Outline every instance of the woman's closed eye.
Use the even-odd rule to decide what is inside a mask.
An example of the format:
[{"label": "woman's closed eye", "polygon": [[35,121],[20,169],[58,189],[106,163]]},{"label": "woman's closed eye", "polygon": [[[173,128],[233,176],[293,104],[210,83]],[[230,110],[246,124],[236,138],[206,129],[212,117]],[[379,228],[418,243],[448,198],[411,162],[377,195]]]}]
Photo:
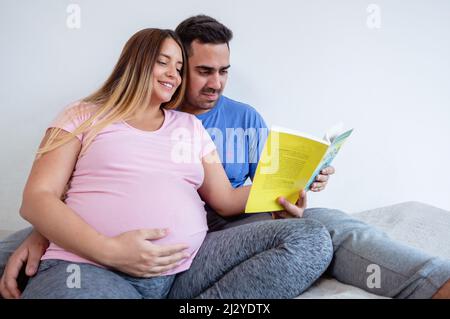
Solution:
[{"label": "woman's closed eye", "polygon": [[[163,61],[157,61],[157,63],[161,65],[166,66],[168,65],[168,63]],[[177,67],[177,71],[180,75],[182,73],[182,69],[178,69]]]}]

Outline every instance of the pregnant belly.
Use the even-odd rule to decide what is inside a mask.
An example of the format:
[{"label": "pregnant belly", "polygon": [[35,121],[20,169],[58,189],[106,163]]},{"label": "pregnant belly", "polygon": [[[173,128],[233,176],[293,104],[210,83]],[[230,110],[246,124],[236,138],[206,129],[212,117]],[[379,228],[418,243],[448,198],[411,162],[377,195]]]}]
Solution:
[{"label": "pregnant belly", "polygon": [[66,204],[95,229],[105,236],[112,237],[131,230],[165,228],[169,230],[168,235],[161,239],[154,241],[155,244],[176,244],[181,243],[189,245],[188,251],[192,253],[198,250],[203,240],[207,230],[206,214],[203,203],[196,190],[190,186],[182,185],[176,185],[177,189],[172,185],[166,187],[159,185],[158,189],[150,188],[143,189],[138,187],[133,188],[128,185],[127,192],[122,192],[116,187],[114,191],[102,192],[90,192],[80,191],[75,188],[71,189],[66,200]]}]

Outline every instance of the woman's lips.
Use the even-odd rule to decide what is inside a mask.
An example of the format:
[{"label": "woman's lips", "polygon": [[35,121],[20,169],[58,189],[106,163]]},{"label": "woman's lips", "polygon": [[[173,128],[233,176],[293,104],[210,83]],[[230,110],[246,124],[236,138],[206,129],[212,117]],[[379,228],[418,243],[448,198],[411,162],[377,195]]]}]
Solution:
[{"label": "woman's lips", "polygon": [[163,87],[169,90],[173,90],[175,87],[175,85],[173,83],[161,81],[158,81]]}]

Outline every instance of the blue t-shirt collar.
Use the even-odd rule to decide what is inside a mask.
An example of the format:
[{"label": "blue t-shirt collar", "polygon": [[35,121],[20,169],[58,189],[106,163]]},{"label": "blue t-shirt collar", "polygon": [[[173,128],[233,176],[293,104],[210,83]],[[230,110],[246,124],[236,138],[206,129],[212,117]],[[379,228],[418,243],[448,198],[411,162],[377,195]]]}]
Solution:
[{"label": "blue t-shirt collar", "polygon": [[224,97],[225,96],[221,95],[213,108],[204,113],[196,115],[197,118],[203,121],[204,120],[212,116],[222,107],[224,101]]}]

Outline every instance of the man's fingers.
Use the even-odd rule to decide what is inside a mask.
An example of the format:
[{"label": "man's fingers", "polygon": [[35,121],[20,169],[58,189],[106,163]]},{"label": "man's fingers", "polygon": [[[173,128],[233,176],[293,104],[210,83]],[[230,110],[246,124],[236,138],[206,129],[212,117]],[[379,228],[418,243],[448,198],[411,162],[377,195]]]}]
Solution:
[{"label": "man's fingers", "polygon": [[40,261],[41,258],[43,254],[43,251],[37,247],[32,247],[35,249],[30,249],[25,271],[26,275],[30,277],[35,275],[37,271]]},{"label": "man's fingers", "polygon": [[318,192],[324,190],[329,179],[329,176],[335,173],[335,171],[334,167],[330,166],[327,167],[321,170],[320,174],[316,176],[315,181],[315,183],[311,183],[310,190],[314,192]]},{"label": "man's fingers", "polygon": [[18,275],[24,263],[23,257],[29,255],[22,252],[21,256],[17,256],[17,258],[13,258],[9,260],[6,266],[2,279],[3,283],[2,294],[6,298],[20,298],[20,292],[18,288],[17,281]]},{"label": "man's fingers", "polygon": [[330,176],[326,175],[319,174],[318,176],[317,174],[315,181],[320,182],[324,182],[328,181],[329,177]]},{"label": "man's fingers", "polygon": [[11,256],[6,265],[3,275],[2,279],[1,293],[4,298],[20,298],[20,292],[18,288],[17,281],[18,276],[24,264],[27,260],[28,256],[28,249],[23,249],[17,251]]},{"label": "man's fingers", "polygon": [[321,172],[322,174],[331,175],[335,173],[335,170],[333,166],[329,166],[321,170]]},{"label": "man's fingers", "polygon": [[17,300],[20,296],[20,291],[19,291],[16,279],[17,278],[5,277],[5,287],[9,294],[11,298],[16,298]]},{"label": "man's fingers", "polygon": [[0,296],[4,298],[5,299],[9,299],[13,298],[13,297],[10,292],[6,289],[4,281],[4,276],[2,276],[2,278],[0,280]]},{"label": "man's fingers", "polygon": [[10,284],[10,280],[16,281],[21,270],[28,257],[28,249],[23,249],[16,255],[11,257],[6,265],[4,273],[5,285]]},{"label": "man's fingers", "polygon": [[324,190],[328,182],[319,182],[311,184],[310,190],[315,191],[313,192],[317,192],[323,190]]},{"label": "man's fingers", "polygon": [[21,296],[19,295],[18,297],[16,293],[9,291],[10,290],[6,287],[4,278],[3,276],[0,282],[0,295],[5,299],[17,299]]}]

